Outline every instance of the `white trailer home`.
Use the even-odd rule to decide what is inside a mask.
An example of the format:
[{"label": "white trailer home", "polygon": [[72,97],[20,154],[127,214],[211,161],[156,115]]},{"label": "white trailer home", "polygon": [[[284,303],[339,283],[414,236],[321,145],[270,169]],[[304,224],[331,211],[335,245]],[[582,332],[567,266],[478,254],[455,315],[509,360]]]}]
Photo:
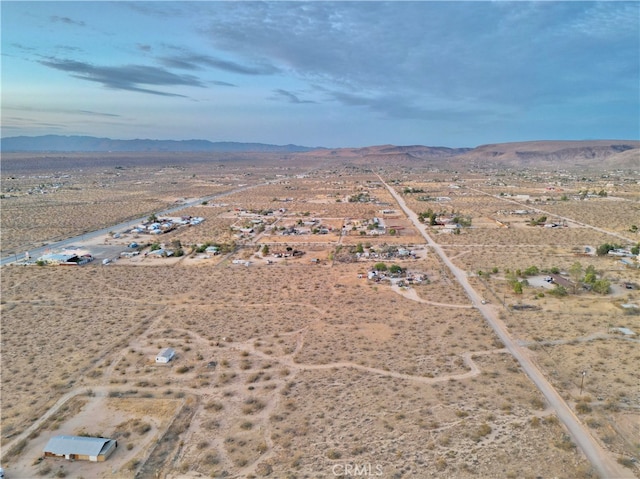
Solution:
[{"label": "white trailer home", "polygon": [[175,350],[172,348],[164,348],[157,354],[156,359],[155,358],[156,363],[165,363],[165,364],[171,361],[175,355]]}]

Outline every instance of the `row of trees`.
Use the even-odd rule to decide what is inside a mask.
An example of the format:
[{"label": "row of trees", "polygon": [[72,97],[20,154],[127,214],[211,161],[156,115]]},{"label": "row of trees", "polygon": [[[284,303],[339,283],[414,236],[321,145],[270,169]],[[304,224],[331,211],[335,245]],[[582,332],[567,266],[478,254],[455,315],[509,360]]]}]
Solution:
[{"label": "row of trees", "polygon": [[[608,294],[610,290],[611,282],[605,278],[598,278],[596,269],[592,264],[584,268],[580,262],[576,262],[571,265],[568,272],[572,282],[572,289],[574,294],[584,287],[598,294]],[[522,270],[518,269],[514,271],[505,270],[507,282],[516,294],[523,294],[523,286],[529,285],[526,277],[533,276],[543,273],[550,273],[555,274],[559,273],[559,268],[552,268],[549,270],[542,271],[535,265]],[[558,296],[565,296],[568,292],[564,286],[556,284],[554,289],[548,293]],[[489,275],[486,273],[478,272],[484,275]]]}]

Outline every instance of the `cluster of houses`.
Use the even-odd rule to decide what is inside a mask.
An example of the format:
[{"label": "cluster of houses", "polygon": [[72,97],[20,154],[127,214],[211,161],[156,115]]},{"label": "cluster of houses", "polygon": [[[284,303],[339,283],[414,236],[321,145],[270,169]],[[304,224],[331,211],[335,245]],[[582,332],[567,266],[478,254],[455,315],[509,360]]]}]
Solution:
[{"label": "cluster of houses", "polygon": [[199,224],[205,220],[201,217],[184,216],[180,218],[159,218],[152,221],[144,222],[125,232],[125,233],[140,234],[154,234],[154,235],[166,233],[172,231],[181,226],[194,226]]},{"label": "cluster of houses", "polygon": [[367,251],[360,253],[356,252],[355,255],[358,260],[383,259],[390,259],[394,258],[407,259],[417,259],[417,255],[415,251],[401,247],[396,249],[394,248],[387,249],[384,251],[379,252],[373,251]]},{"label": "cluster of houses", "polygon": [[300,220],[294,225],[289,226],[279,230],[279,234],[286,236],[291,235],[327,234],[334,230],[332,227],[323,225],[320,219],[315,219],[304,220]]},{"label": "cluster of houses", "polygon": [[[425,273],[412,273],[403,269],[396,272],[371,270],[367,272],[366,276],[368,280],[378,283],[384,281],[392,281],[395,279],[401,278],[395,283],[402,288],[413,284],[421,284],[428,279]],[[358,273],[358,278],[364,278],[366,274],[362,273]]]}]

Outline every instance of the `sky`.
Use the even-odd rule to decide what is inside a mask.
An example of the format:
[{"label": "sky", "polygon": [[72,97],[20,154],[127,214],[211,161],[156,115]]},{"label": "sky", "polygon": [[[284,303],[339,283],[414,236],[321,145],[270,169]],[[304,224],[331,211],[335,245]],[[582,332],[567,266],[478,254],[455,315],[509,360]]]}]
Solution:
[{"label": "sky", "polygon": [[25,135],[85,135],[123,139],[196,139],[335,147],[355,147],[386,144],[473,147],[481,144],[531,140],[640,139],[640,2],[482,2],[368,2],[350,1],[246,2],[120,1],[112,2],[4,1],[0,3],[1,27],[2,137]]}]

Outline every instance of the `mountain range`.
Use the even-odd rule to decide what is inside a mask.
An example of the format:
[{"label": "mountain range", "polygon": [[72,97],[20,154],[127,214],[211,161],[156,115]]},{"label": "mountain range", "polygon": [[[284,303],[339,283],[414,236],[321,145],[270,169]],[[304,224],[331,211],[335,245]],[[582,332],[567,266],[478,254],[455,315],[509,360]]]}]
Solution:
[{"label": "mountain range", "polygon": [[123,140],[85,136],[46,135],[32,137],[24,136],[8,137],[0,139],[0,151],[4,153],[13,152],[41,153],[60,152],[149,152],[252,153],[281,153],[309,155],[314,157],[337,158],[363,164],[392,162],[409,166],[422,162],[437,162],[444,160],[452,164],[456,163],[488,167],[495,166],[521,168],[530,166],[547,167],[567,166],[593,168],[625,168],[640,169],[640,140],[616,140],[536,141],[487,144],[472,148],[454,148],[438,146],[411,145],[407,146],[381,145],[353,148],[314,148],[296,145],[277,145],[258,143],[226,142],[213,142],[206,140],[155,140],[145,139]]},{"label": "mountain range", "polygon": [[315,148],[293,145],[275,145],[259,143],[224,142],[213,142],[206,140],[162,140],[142,139],[124,140],[86,136],[45,135],[32,137],[27,136],[5,137],[0,140],[0,151],[5,152],[158,152],[263,152],[277,153],[282,152],[290,153],[311,151]]}]

